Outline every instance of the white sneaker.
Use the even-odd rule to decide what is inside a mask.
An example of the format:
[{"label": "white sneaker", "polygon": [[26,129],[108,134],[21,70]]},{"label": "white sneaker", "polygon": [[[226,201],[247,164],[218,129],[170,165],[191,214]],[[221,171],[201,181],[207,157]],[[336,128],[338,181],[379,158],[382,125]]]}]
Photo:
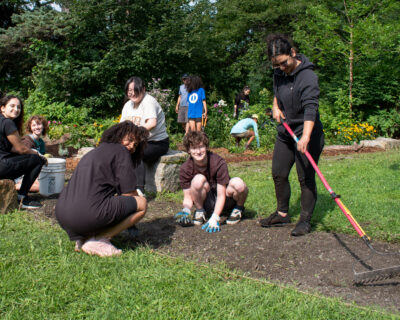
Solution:
[{"label": "white sneaker", "polygon": [[239,223],[242,217],[242,211],[239,211],[241,210],[234,208],[236,209],[233,209],[229,217],[226,221],[226,225],[227,224],[231,225]]},{"label": "white sneaker", "polygon": [[138,196],[146,198],[146,196],[144,192],[145,191],[143,191],[139,188],[136,189]]},{"label": "white sneaker", "polygon": [[193,221],[192,221],[194,225],[200,225],[204,224],[206,220],[205,215],[205,211],[203,210],[198,210],[196,209],[194,214],[194,218]]}]

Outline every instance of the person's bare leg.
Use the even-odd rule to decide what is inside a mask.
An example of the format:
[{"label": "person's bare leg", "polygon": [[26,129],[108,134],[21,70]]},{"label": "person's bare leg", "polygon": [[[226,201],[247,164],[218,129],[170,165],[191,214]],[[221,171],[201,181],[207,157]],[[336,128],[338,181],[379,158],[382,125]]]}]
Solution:
[{"label": "person's bare leg", "polygon": [[236,141],[236,147],[239,147],[240,146],[240,142],[241,138],[239,137],[235,137]]},{"label": "person's bare leg", "polygon": [[147,200],[143,197],[135,196],[134,198],[136,199],[137,203],[137,211],[123,220],[118,224],[114,226],[104,230],[100,233],[96,235],[96,238],[106,238],[110,239],[112,238],[124,230],[129,228],[136,224],[139,221],[144,217],[147,209]]},{"label": "person's bare leg", "polygon": [[202,123],[200,122],[196,122],[196,129],[197,131],[201,131],[202,129]]},{"label": "person's bare leg", "polygon": [[192,180],[190,189],[193,202],[197,210],[198,209],[202,209],[205,200],[208,192],[210,189],[210,187],[205,176],[200,174],[197,174]]},{"label": "person's bare leg", "polygon": [[246,149],[248,149],[248,148],[251,143],[255,138],[255,135],[253,131],[250,131],[249,136],[250,136],[248,141],[247,142],[245,146]]},{"label": "person's bare leg", "polygon": [[192,131],[196,131],[196,122],[193,120],[189,120],[189,130]]},{"label": "person's bare leg", "polygon": [[233,177],[230,181],[226,190],[226,193],[227,197],[231,197],[236,201],[237,205],[242,206],[244,206],[244,204],[247,198],[248,194],[248,189],[246,185],[243,180],[237,177]]},{"label": "person's bare leg", "polygon": [[188,133],[190,129],[189,128],[189,123],[188,121],[185,125],[185,134],[187,134]]},{"label": "person's bare leg", "polygon": [[[31,187],[29,191],[32,192],[39,192],[40,186],[39,181],[40,180],[36,179]],[[21,181],[15,184],[15,187],[17,191],[20,190],[22,179]]]},{"label": "person's bare leg", "polygon": [[30,190],[30,192],[39,192],[40,184],[39,185],[39,181],[37,178],[31,187]]}]

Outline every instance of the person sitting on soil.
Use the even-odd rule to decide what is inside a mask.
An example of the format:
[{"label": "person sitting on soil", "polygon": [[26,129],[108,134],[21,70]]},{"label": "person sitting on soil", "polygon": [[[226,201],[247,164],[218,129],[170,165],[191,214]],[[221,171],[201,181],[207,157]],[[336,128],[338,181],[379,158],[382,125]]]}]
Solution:
[{"label": "person sitting on soil", "polygon": [[[46,150],[45,143],[41,137],[45,135],[48,129],[48,124],[47,120],[43,117],[39,115],[35,115],[30,117],[26,124],[26,131],[28,134],[22,137],[21,142],[27,147],[35,150],[41,154],[45,156]],[[39,192],[39,181],[40,180],[36,179],[29,191],[32,192]],[[16,190],[20,189],[23,176],[15,180],[16,184]]]},{"label": "person sitting on soil", "polygon": [[19,177],[23,176],[22,182],[20,188],[17,193],[19,202],[21,200],[21,208],[28,209],[33,209],[41,207],[41,204],[27,195],[39,174],[43,165],[47,163],[47,159],[36,150],[26,147],[22,142],[20,136],[22,130],[24,110],[22,101],[16,96],[9,95],[4,97],[0,101],[0,179],[10,179],[14,180]]},{"label": "person sitting on soil", "polygon": [[191,76],[187,82],[186,86],[188,94],[188,111],[189,131],[202,131],[202,119],[207,119],[207,110],[206,97],[201,78],[198,76]]},{"label": "person sitting on soil", "polygon": [[[256,138],[258,149],[260,146],[257,123],[258,121],[258,116],[257,114],[253,114],[251,118],[246,118],[241,120],[232,127],[230,134],[235,138],[237,148],[240,144],[240,140],[243,138],[248,138],[248,140],[246,144],[245,143],[245,147],[246,151],[249,147],[252,141]],[[251,128],[254,130],[249,130]]]},{"label": "person sitting on soil", "polygon": [[107,129],[103,134],[99,146],[85,155],[78,164],[67,186],[62,190],[56,205],[56,217],[59,224],[67,233],[72,241],[76,241],[75,246],[75,251],[82,251],[88,254],[94,254],[102,257],[107,256],[120,255],[122,251],[113,246],[110,241],[114,236],[127,229],[133,232],[138,221],[144,217],[147,209],[147,200],[136,193],[136,177],[135,168],[141,161],[149,133],[145,128],[136,126],[130,121],[125,121]]},{"label": "person sitting on soil", "polygon": [[[177,222],[184,226],[191,225],[201,225],[205,223],[202,229],[208,232],[216,232],[220,231],[220,217],[223,212],[231,213],[226,222],[228,224],[236,224],[241,220],[245,202],[248,194],[248,189],[243,180],[237,177],[230,178],[225,160],[218,155],[209,151],[209,140],[207,135],[201,131],[191,131],[184,137],[184,147],[191,157],[180,167],[180,183],[184,193],[183,208],[176,216]],[[195,207],[194,217],[191,219],[190,214],[193,203]]]},{"label": "person sitting on soil", "polygon": [[135,125],[143,127],[149,131],[149,135],[148,142],[144,150],[143,159],[138,166],[136,170],[137,180],[137,191],[141,196],[145,196],[145,183],[146,171],[144,163],[153,163],[168,152],[169,148],[169,138],[166,130],[165,115],[160,105],[155,98],[147,93],[143,80],[139,77],[133,76],[126,81],[125,88],[125,93],[128,100],[123,107],[120,123],[126,120],[132,121]]}]

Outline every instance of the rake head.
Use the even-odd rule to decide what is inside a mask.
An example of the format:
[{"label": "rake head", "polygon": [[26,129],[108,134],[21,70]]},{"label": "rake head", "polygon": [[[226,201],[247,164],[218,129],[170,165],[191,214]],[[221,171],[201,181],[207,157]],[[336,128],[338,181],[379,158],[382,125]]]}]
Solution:
[{"label": "rake head", "polygon": [[395,266],[386,268],[378,269],[377,269],[369,271],[357,273],[355,271],[354,275],[354,279],[353,283],[356,285],[361,285],[379,281],[384,280],[395,278],[395,277],[400,276],[400,266]]}]

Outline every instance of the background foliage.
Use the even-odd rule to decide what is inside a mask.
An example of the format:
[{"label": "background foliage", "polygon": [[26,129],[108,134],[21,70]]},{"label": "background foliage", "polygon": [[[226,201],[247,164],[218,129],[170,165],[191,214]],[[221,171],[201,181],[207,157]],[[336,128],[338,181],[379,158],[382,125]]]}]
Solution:
[{"label": "background foliage", "polygon": [[[148,89],[159,96],[166,114],[168,129],[173,141],[181,139],[181,129],[176,122],[175,105],[181,74],[188,73],[200,75],[204,81],[210,113],[207,130],[215,144],[221,144],[234,149],[228,131],[235,121],[231,119],[235,94],[246,84],[252,87],[250,111],[264,117],[264,110],[271,102],[271,94],[264,95],[272,90],[272,70],[265,54],[265,37],[272,32],[281,32],[290,36],[298,49],[315,63],[321,89],[320,108],[328,142],[352,143],[363,136],[348,140],[339,135],[339,126],[351,128],[362,123],[372,125],[374,134],[400,138],[399,94],[400,87],[400,2],[393,0],[332,0],[318,1],[236,0],[198,1],[180,0],[71,0],[49,1],[7,0],[0,3],[0,91],[17,93],[25,99],[29,113],[40,113],[69,127],[105,122],[109,124],[119,116],[124,100],[123,87],[126,80],[133,75],[141,76],[148,84]],[[262,133],[262,147],[267,149],[275,134],[267,130]],[[212,107],[222,99],[227,105],[220,108]]]}]

